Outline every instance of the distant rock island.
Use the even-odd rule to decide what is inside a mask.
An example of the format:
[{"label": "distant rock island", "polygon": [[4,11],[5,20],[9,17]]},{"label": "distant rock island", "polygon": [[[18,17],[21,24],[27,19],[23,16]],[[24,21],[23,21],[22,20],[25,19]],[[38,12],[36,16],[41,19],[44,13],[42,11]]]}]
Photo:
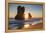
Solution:
[{"label": "distant rock island", "polygon": [[32,17],[32,16],[29,12],[28,14],[28,19],[31,19]]}]

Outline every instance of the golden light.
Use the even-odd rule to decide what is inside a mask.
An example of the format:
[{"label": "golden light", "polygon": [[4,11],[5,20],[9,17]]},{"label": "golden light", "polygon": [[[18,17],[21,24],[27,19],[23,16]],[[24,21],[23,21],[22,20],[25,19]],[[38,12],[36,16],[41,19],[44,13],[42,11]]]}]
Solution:
[{"label": "golden light", "polygon": [[25,19],[28,19],[28,14],[29,13],[25,14]]},{"label": "golden light", "polygon": [[25,24],[24,27],[25,28],[29,28],[31,26],[29,24]]}]

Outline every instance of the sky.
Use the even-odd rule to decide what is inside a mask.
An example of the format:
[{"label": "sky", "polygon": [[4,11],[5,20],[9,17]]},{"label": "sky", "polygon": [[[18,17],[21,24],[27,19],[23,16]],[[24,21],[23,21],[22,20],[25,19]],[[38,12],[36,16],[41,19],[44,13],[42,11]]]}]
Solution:
[{"label": "sky", "polygon": [[25,9],[25,13],[24,11],[25,14],[30,13],[32,16],[32,18],[37,18],[42,17],[42,6],[41,5],[37,5],[27,4],[10,4],[8,5],[9,9],[9,16],[10,18],[14,18],[16,16],[17,12],[17,8],[19,5],[23,7],[24,5]]}]

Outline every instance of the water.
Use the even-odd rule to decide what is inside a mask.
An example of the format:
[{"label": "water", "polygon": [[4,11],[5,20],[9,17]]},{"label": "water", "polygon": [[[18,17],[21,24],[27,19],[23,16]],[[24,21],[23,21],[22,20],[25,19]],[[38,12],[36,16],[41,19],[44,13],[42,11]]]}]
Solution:
[{"label": "water", "polygon": [[19,27],[23,28],[21,27],[25,24],[30,24],[35,25],[33,24],[41,23],[42,22],[42,18],[33,18],[29,20],[15,20],[14,18],[10,18],[9,21],[9,29],[13,29],[15,26],[15,30],[16,29]]}]

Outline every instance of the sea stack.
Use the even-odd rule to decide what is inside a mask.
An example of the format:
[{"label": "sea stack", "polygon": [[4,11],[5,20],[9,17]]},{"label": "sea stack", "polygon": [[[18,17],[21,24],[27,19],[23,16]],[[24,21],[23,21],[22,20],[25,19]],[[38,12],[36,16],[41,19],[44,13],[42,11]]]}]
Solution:
[{"label": "sea stack", "polygon": [[25,8],[21,6],[18,6],[17,9],[17,15],[15,17],[16,20],[24,20],[24,16]]},{"label": "sea stack", "polygon": [[28,19],[31,19],[32,17],[32,16],[29,12],[28,14]]}]

